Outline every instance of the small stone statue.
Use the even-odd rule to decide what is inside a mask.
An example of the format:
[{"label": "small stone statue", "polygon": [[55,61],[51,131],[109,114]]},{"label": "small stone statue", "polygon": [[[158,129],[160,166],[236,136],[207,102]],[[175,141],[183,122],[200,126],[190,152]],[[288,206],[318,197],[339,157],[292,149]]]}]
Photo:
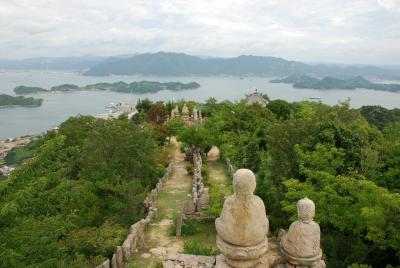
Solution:
[{"label": "small stone statue", "polygon": [[184,203],[183,210],[185,216],[193,216],[194,213],[195,215],[196,209],[195,204],[194,204],[192,196],[189,194],[188,194],[186,199]]},{"label": "small stone statue", "polygon": [[200,191],[201,193],[197,203],[197,211],[199,211],[199,212],[207,210],[210,206],[210,199],[209,192],[209,188],[202,188]]},{"label": "small stone statue", "polygon": [[250,170],[246,169],[240,169],[235,172],[233,179],[234,194],[230,196],[225,200],[221,216],[215,221],[217,233],[217,247],[224,256],[224,260],[228,266],[224,267],[245,268],[254,267],[259,263],[262,255],[266,253],[268,246],[268,240],[267,236],[269,229],[269,223],[266,214],[264,203],[259,197],[253,194],[256,187],[256,181],[254,173]]},{"label": "small stone statue", "polygon": [[281,236],[281,240],[280,245],[282,254],[285,256],[288,263],[286,267],[294,267],[298,266],[316,268],[325,268],[325,262],[321,259],[322,255],[322,251],[320,247],[320,227],[313,219],[315,215],[315,205],[313,201],[307,198],[299,199],[297,206],[298,220],[292,223],[287,233],[285,231]]}]

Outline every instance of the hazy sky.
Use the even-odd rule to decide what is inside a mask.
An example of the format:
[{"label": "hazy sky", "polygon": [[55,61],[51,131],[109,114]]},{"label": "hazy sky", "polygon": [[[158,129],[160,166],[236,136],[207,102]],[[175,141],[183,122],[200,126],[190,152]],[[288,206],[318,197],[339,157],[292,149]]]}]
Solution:
[{"label": "hazy sky", "polygon": [[181,52],[198,55],[223,56],[236,56],[242,54],[267,55],[302,61],[384,64],[400,64],[400,0],[253,0],[207,1],[187,0],[147,0],[143,1],[123,0],[0,0],[0,58],[21,58],[37,56],[76,56],[86,54],[109,55],[164,51]]}]

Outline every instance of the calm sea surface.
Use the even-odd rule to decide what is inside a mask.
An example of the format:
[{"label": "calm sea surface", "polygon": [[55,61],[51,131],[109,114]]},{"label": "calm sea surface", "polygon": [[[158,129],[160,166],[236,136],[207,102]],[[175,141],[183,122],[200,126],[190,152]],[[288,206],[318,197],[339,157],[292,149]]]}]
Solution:
[{"label": "calm sea surface", "polygon": [[100,82],[111,82],[122,81],[127,82],[147,80],[164,82],[171,81],[189,82],[195,81],[201,84],[200,89],[175,92],[167,91],[162,91],[155,94],[132,94],[108,92],[51,93],[31,95],[45,100],[41,107],[33,108],[14,107],[0,108],[0,140],[7,138],[30,134],[38,134],[58,125],[69,117],[77,114],[90,115],[95,115],[106,112],[105,105],[121,101],[125,102],[136,103],[138,99],[148,98],[152,100],[176,100],[181,98],[199,101],[203,101],[211,97],[221,101],[226,100],[236,101],[242,98],[256,88],[267,94],[272,99],[284,99],[288,101],[295,101],[306,100],[312,97],[320,97],[323,103],[335,104],[350,97],[352,107],[359,107],[363,105],[379,105],[389,108],[400,107],[400,93],[394,93],[361,89],[357,90],[332,90],[326,91],[306,89],[294,89],[291,85],[283,84],[274,84],[267,82],[273,78],[263,77],[178,77],[124,76],[94,77],[83,76],[77,73],[56,72],[48,71],[7,71],[0,73],[0,93],[14,95],[13,90],[17,85],[38,86],[46,88],[66,83],[72,83],[80,86]]}]

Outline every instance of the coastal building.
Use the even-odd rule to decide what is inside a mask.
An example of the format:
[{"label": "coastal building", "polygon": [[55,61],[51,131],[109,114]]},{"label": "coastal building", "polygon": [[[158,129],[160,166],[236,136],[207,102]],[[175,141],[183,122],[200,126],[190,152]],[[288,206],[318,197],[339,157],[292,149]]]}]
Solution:
[{"label": "coastal building", "polygon": [[97,116],[98,118],[107,119],[117,118],[123,114],[126,114],[130,120],[135,114],[139,113],[138,112],[136,108],[136,105],[128,103],[122,102],[115,103],[117,104],[111,103],[105,107],[109,109],[107,113],[101,114]]},{"label": "coastal building", "polygon": [[246,105],[251,106],[249,105],[257,104],[263,107],[266,107],[268,103],[268,102],[263,96],[260,92],[256,91],[258,90],[256,88],[255,92],[249,95],[247,95],[245,101]]}]

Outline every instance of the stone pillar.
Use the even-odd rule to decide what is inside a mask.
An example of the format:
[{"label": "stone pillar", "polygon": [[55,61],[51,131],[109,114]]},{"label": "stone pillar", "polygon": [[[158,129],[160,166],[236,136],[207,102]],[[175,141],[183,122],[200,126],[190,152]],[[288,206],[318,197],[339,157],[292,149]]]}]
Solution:
[{"label": "stone pillar", "polygon": [[199,122],[198,117],[198,113],[196,108],[193,108],[192,117],[193,123],[197,125],[199,123],[198,120]]},{"label": "stone pillar", "polygon": [[297,204],[298,220],[290,225],[288,232],[282,231],[280,246],[281,251],[287,262],[287,267],[296,267],[325,268],[325,263],[322,259],[322,251],[320,247],[320,227],[313,219],[315,215],[315,205],[313,201],[307,198],[300,199]]},{"label": "stone pillar", "polygon": [[223,255],[216,267],[250,268],[258,265],[261,261],[261,257],[267,252],[268,246],[268,240],[267,235],[269,231],[269,225],[264,204],[261,199],[253,194],[256,187],[256,181],[254,173],[250,170],[246,169],[239,169],[234,173],[233,182],[234,194],[228,197],[225,201],[220,217],[216,219],[215,223],[217,232],[217,246],[219,250]]},{"label": "stone pillar", "polygon": [[195,204],[194,204],[192,196],[189,194],[188,193],[186,200],[185,199],[183,210],[185,217],[193,217],[194,213],[195,215],[196,209]]},{"label": "stone pillar", "polygon": [[182,117],[183,121],[187,127],[190,123],[190,119],[189,110],[186,104],[187,103],[185,103],[182,109]]},{"label": "stone pillar", "polygon": [[180,237],[181,235],[181,231],[183,223],[183,219],[182,214],[181,212],[178,212],[176,216],[176,237]]}]

